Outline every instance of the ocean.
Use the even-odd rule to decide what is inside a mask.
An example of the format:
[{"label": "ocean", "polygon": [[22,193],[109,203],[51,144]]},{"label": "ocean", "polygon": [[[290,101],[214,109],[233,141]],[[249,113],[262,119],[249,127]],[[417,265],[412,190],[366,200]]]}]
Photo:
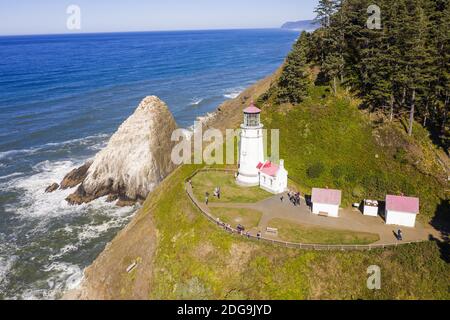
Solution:
[{"label": "ocean", "polygon": [[167,103],[180,127],[189,127],[197,117],[213,111],[225,100],[237,97],[245,88],[275,71],[283,61],[298,36],[298,32],[268,29],[264,30],[237,30],[129,33],[0,37],[0,299],[57,299],[66,291],[77,287],[82,279],[83,269],[90,265],[116,233],[128,223],[139,207],[117,208],[101,199],[82,206],[69,206],[64,200],[73,190],[59,191],[49,194],[44,193],[45,187],[54,182],[60,182],[64,175],[93,156],[106,145],[109,138],[132,112],[146,95],[157,95]]}]

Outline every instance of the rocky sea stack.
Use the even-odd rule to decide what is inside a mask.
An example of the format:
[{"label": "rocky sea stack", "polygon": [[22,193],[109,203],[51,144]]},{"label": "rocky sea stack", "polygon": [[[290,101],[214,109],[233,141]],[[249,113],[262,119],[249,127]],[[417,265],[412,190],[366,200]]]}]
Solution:
[{"label": "rocky sea stack", "polygon": [[165,103],[155,96],[149,96],[142,101],[136,110],[119,128],[111,138],[106,148],[99,152],[92,161],[79,168],[74,170],[65,177],[60,186],[72,186],[80,184],[77,190],[66,199],[71,204],[75,205],[89,202],[101,197],[108,196],[109,201],[117,200],[117,205],[121,206],[130,205],[144,200],[151,191],[169,174],[176,168],[171,159],[171,153],[174,143],[170,141],[172,133],[177,127],[175,120]]}]

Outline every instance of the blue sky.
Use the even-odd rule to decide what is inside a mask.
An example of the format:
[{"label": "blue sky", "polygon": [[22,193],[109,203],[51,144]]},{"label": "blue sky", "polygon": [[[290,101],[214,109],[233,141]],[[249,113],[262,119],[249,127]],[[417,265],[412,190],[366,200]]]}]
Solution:
[{"label": "blue sky", "polygon": [[318,0],[153,0],[25,0],[0,0],[0,35],[35,34],[62,33],[74,32],[67,29],[66,24],[68,16],[66,10],[69,5],[78,5],[81,10],[81,29],[77,32],[106,32],[129,31],[174,30],[209,29],[246,28],[263,28],[278,27],[286,21],[311,19],[315,16],[313,12]]}]

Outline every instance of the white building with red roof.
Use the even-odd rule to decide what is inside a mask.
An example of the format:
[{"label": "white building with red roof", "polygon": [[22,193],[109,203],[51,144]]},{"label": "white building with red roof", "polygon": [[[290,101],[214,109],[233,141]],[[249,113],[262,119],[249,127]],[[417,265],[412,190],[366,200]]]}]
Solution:
[{"label": "white building with red roof", "polygon": [[419,213],[419,199],[414,197],[397,196],[391,195],[386,195],[386,209],[385,214],[386,224],[391,225],[397,225],[409,227],[415,227],[416,218]]},{"label": "white building with red roof", "polygon": [[243,111],[244,115],[244,122],[241,126],[241,129],[239,145],[239,167],[237,179],[238,184],[246,186],[257,186],[260,184],[258,164],[264,161],[263,126],[260,121],[260,115],[261,111],[253,103]]},{"label": "white building with red roof", "polygon": [[339,209],[341,204],[341,200],[342,194],[340,190],[329,189],[313,188],[311,201],[312,203],[312,213],[317,215],[322,214],[326,215],[330,217],[339,217]]},{"label": "white building with red roof", "polygon": [[256,167],[259,171],[259,184],[261,188],[269,192],[276,194],[282,193],[287,190],[288,171],[284,167],[284,160],[280,160],[280,164],[278,166],[270,161],[262,162],[258,163],[257,167]]}]

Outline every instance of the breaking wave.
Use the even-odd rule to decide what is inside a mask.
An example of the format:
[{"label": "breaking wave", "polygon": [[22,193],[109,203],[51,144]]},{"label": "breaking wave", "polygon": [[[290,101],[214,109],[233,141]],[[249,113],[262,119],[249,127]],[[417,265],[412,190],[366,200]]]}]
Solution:
[{"label": "breaking wave", "polygon": [[[0,290],[8,292],[11,296],[6,297],[13,299],[57,299],[65,292],[73,289],[80,284],[83,274],[83,270],[114,236],[116,232],[125,226],[130,220],[139,207],[118,208],[114,204],[106,202],[104,198],[79,206],[70,206],[64,199],[76,189],[58,190],[52,193],[44,193],[45,187],[54,182],[58,182],[72,169],[84,163],[84,159],[70,161],[46,161],[39,163],[33,167],[33,174],[25,176],[18,176],[10,175],[9,180],[0,180],[0,191],[7,193],[21,194],[14,202],[5,204],[3,208],[4,212],[14,224],[13,236],[8,239],[1,239],[4,245],[0,249]],[[10,281],[11,277],[15,275],[19,276],[26,271],[30,281]],[[32,251],[32,257],[25,257],[30,251]]]}]

